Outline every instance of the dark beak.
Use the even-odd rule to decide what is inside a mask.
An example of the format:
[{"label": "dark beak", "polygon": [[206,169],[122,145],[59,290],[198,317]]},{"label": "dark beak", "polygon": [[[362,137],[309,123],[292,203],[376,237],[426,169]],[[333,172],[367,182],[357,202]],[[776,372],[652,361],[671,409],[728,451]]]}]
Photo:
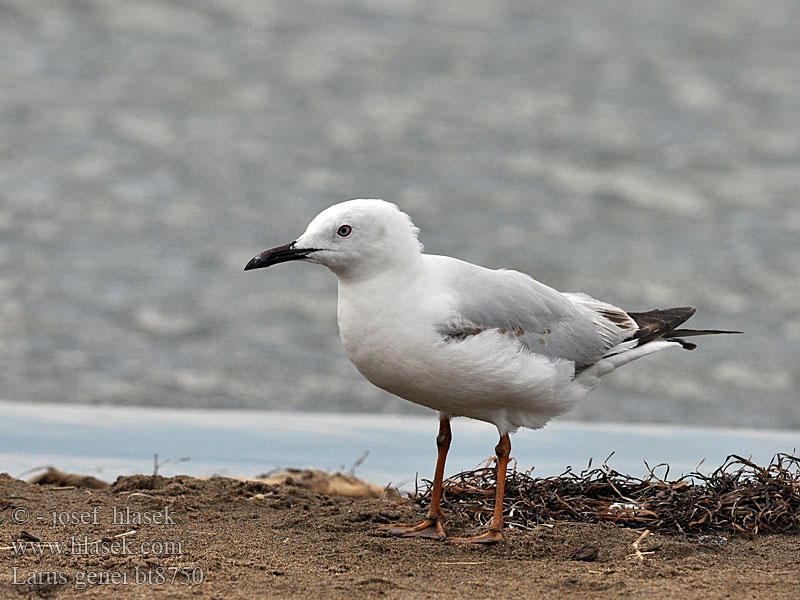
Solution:
[{"label": "dark beak", "polygon": [[303,259],[316,249],[300,249],[295,247],[296,242],[291,243],[267,250],[257,255],[250,260],[244,268],[245,271],[267,267],[280,263],[295,260]]}]

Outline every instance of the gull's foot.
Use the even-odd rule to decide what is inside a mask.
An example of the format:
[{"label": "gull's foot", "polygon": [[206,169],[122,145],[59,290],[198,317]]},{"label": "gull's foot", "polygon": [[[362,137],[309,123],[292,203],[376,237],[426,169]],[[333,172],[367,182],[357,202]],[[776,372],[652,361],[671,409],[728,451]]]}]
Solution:
[{"label": "gull's foot", "polygon": [[502,539],[502,531],[490,531],[477,536],[466,538],[448,538],[448,541],[457,542],[473,543],[492,544],[500,542]]},{"label": "gull's foot", "polygon": [[438,540],[443,540],[447,538],[439,519],[426,519],[418,523],[404,524],[396,524],[378,525],[378,528],[385,530],[393,535],[401,537],[420,537]]}]

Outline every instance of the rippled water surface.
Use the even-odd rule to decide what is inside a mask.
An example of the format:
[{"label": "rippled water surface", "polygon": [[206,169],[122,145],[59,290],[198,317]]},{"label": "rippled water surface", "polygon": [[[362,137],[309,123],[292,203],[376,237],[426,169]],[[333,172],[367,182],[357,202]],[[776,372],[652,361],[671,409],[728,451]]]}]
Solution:
[{"label": "rippled water surface", "polygon": [[382,197],[397,203],[415,218],[428,252],[449,254],[488,266],[518,268],[559,289],[584,292],[633,310],[689,304],[699,307],[691,326],[743,329],[745,336],[704,340],[695,352],[668,351],[624,367],[570,414],[571,419],[668,422],[800,428],[800,35],[800,3],[725,3],[613,1],[599,5],[580,2],[357,2],[4,0],[0,5],[0,365],[0,397],[13,401],[344,411],[416,411],[420,410],[368,385],[349,363],[336,335],[335,278],[321,267],[294,264],[243,274],[242,267],[256,252],[294,239],[321,208],[351,197]]}]

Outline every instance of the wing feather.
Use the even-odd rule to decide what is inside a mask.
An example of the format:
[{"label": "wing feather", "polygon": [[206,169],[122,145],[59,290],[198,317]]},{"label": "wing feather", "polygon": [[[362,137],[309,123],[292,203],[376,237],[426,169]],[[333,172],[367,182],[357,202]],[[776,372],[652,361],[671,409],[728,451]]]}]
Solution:
[{"label": "wing feather", "polygon": [[439,325],[439,331],[446,342],[464,341],[467,337],[493,331],[514,338],[529,351],[556,359],[565,359],[575,362],[577,366],[589,365],[599,360],[613,347],[632,337],[638,329],[635,322],[621,309],[583,294],[564,294],[520,272],[508,270],[491,270],[447,257],[426,255],[437,276],[445,278],[448,286],[455,294],[453,314]]}]

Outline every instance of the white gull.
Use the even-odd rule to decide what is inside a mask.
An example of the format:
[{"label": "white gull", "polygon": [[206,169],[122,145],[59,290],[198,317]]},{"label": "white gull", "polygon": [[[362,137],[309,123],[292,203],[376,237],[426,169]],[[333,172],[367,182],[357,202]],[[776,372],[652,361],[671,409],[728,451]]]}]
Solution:
[{"label": "white gull", "polygon": [[559,292],[518,271],[486,269],[451,257],[425,254],[411,219],[393,204],[378,200],[352,200],[332,206],[316,216],[297,241],[262,252],[246,264],[245,271],[294,260],[323,264],[338,277],[338,322],[341,340],[353,364],[373,384],[405,399],[439,411],[438,457],[429,516],[422,522],[384,526],[394,535],[443,538],[441,495],[445,460],[451,438],[449,419],[462,416],[492,423],[498,428],[495,510],[489,532],[464,541],[495,542],[501,539],[505,473],[510,451],[509,435],[521,427],[537,429],[564,412],[595,387],[602,376],[631,361],[669,347],[696,347],[681,338],[727,331],[675,329],[695,312],[692,306],[637,313],[628,312],[584,294]]}]

